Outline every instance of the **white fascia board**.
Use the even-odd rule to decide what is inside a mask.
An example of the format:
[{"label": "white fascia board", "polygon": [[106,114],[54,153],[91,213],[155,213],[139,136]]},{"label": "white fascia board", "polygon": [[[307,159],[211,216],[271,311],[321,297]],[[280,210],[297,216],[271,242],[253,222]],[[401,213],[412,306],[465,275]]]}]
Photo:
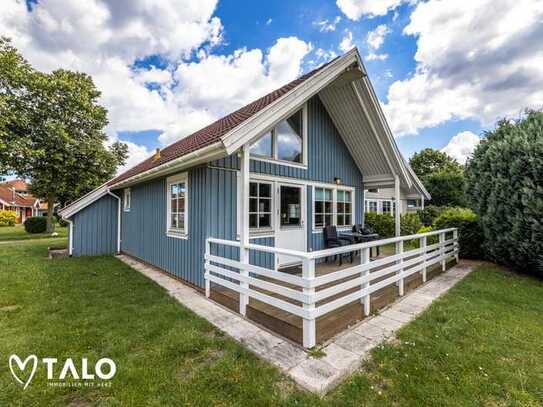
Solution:
[{"label": "white fascia board", "polygon": [[104,184],[89,193],[73,203],[67,206],[61,210],[59,212],[63,219],[67,219],[71,217],[76,213],[85,208],[89,205],[101,198],[108,193],[109,189],[108,189],[107,185]]},{"label": "white fascia board", "polygon": [[175,172],[180,171],[201,164],[221,158],[227,155],[223,145],[220,141],[178,158],[146,171],[114,184],[110,186],[110,189],[118,189],[126,187]]},{"label": "white fascia board", "polygon": [[355,62],[358,62],[365,76],[366,73],[361,64],[361,60],[357,50],[353,49],[324,68],[285,94],[226,134],[221,138],[226,149],[227,154],[231,154],[243,146],[262,134],[279,121],[287,117],[301,107],[306,101],[332,82],[344,71]]}]

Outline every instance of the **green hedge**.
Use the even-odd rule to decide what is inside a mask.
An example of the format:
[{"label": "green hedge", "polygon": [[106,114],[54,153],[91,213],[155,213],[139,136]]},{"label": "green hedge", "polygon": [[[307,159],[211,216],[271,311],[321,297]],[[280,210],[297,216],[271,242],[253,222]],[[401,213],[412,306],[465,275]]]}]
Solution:
[{"label": "green hedge", "polygon": [[404,236],[416,234],[423,225],[418,214],[416,213],[403,213],[400,217],[400,223],[401,235]]},{"label": "green hedge", "polygon": [[505,264],[523,272],[536,272],[543,277],[543,112],[530,111],[518,121],[503,120],[499,122],[495,130],[486,133],[483,141],[476,149],[466,169],[468,197],[473,208],[480,218],[485,238],[485,249],[492,260]]},{"label": "green hedge", "polygon": [[434,229],[458,228],[459,232],[460,257],[475,259],[481,259],[485,257],[482,246],[483,238],[483,234],[477,216],[472,210],[464,208],[451,208],[444,211],[435,221]]},{"label": "green hedge", "polygon": [[365,218],[365,226],[370,228],[382,238],[393,237],[395,233],[395,228],[394,219],[391,215],[375,213],[365,213],[364,220]]},{"label": "green hedge", "polygon": [[0,226],[14,226],[16,222],[17,216],[16,211],[0,210]]},{"label": "green hedge", "polygon": [[428,205],[423,209],[417,211],[421,221],[424,226],[432,226],[437,218],[446,210],[451,207],[443,206]]},{"label": "green hedge", "polygon": [[47,221],[46,217],[42,217],[39,216],[35,217],[28,217],[24,223],[25,231],[29,233],[43,233],[46,231],[47,227]]}]

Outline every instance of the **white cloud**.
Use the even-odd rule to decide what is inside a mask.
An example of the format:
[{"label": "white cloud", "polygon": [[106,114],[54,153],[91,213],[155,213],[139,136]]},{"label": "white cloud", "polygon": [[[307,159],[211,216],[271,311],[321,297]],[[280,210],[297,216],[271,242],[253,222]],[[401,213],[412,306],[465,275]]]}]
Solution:
[{"label": "white cloud", "polygon": [[469,157],[470,158],[478,144],[480,143],[480,137],[470,131],[465,131],[459,133],[451,138],[449,142],[441,151],[447,154],[458,161],[460,164],[465,164]]},{"label": "white cloud", "polygon": [[272,23],[273,19],[272,18],[268,18],[267,22],[266,20],[266,25],[270,25]]},{"label": "white cloud", "polygon": [[335,31],[337,24],[341,21],[341,17],[336,15],[335,19],[334,19],[330,21],[327,19],[321,21],[317,21],[313,22],[313,25],[315,25],[319,27],[319,31],[322,32],[328,32]]},{"label": "white cloud", "polygon": [[386,36],[390,31],[386,24],[381,24],[367,34],[367,43],[369,47],[375,50],[379,49],[384,42]]},{"label": "white cloud", "polygon": [[376,60],[382,61],[387,59],[388,58],[388,54],[379,54],[372,52],[371,52],[364,58],[369,61]]},{"label": "white cloud", "polygon": [[[394,82],[389,89],[387,102],[384,106],[396,135],[416,134],[420,128],[436,126],[450,119],[477,119],[484,125],[490,125],[503,116],[516,115],[526,107],[543,107],[543,49],[540,42],[543,37],[543,3],[539,0],[492,0],[443,2],[432,0],[417,5],[404,32],[417,37],[416,72],[406,80]],[[492,23],[483,25],[483,21]]]},{"label": "white cloud", "polygon": [[347,31],[345,35],[339,45],[339,49],[343,52],[346,52],[350,50],[355,46],[353,42],[353,36],[351,31]]},{"label": "white cloud", "polygon": [[260,49],[249,50],[245,49],[236,50],[231,56],[210,55],[195,63],[181,63],[173,75],[179,84],[172,94],[179,106],[183,106],[183,119],[159,137],[160,141],[165,144],[173,141],[234,110],[298,77],[301,72],[301,65],[304,58],[312,49],[312,45],[294,37],[278,39],[265,56]]},{"label": "white cloud", "polygon": [[342,12],[351,20],[358,21],[363,16],[368,16],[369,18],[386,15],[390,11],[395,9],[403,3],[411,2],[412,3],[417,0],[337,0],[336,3]]},{"label": "white cloud", "polygon": [[[177,140],[272,89],[292,80],[301,73],[301,62],[311,49],[311,45],[294,37],[279,39],[268,51],[240,49],[227,56],[213,55],[213,49],[222,39],[222,23],[213,14],[217,4],[217,0],[167,0],[156,2],[141,0],[122,2],[111,0],[90,0],[82,2],[68,2],[61,0],[40,0],[29,13],[23,1],[3,0],[0,16],[0,34],[11,37],[14,44],[36,68],[45,71],[61,68],[84,71],[92,76],[97,87],[102,93],[101,102],[108,110],[110,123],[107,130],[111,142],[117,140],[117,131],[163,130],[159,140],[165,144]],[[131,156],[128,165],[132,165],[152,154],[146,147],[127,142]],[[137,61],[157,54],[162,60],[159,67],[133,68]],[[196,62],[185,62],[194,53],[200,59]]]}]

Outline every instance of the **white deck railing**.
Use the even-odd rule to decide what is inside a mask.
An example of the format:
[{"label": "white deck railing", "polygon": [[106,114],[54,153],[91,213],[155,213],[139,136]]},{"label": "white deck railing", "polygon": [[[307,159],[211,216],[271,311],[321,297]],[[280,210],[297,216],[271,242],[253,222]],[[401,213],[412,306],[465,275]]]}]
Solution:
[{"label": "white deck railing", "polygon": [[[454,256],[458,262],[458,231],[454,228],[420,234],[398,237],[310,252],[304,252],[252,244],[248,244],[244,250],[292,256],[300,259],[302,266],[302,275],[298,276],[250,264],[226,257],[212,254],[212,245],[240,248],[240,242],[211,238],[207,238],[205,258],[205,278],[206,296],[210,297],[210,287],[212,282],[239,293],[241,304],[248,304],[248,298],[252,298],[283,310],[303,318],[303,347],[310,348],[316,345],[316,319],[349,303],[360,300],[366,316],[370,314],[370,294],[392,284],[398,285],[400,296],[404,294],[404,280],[414,273],[421,273],[423,282],[427,281],[427,268],[440,262],[444,271],[447,259]],[[317,260],[331,256],[340,255],[351,252],[361,252],[359,263],[340,270],[319,276],[315,276],[315,265]],[[370,248],[395,244],[395,254],[373,260],[370,259]],[[404,242],[419,241],[418,247],[404,251]],[[437,243],[428,244],[428,239],[435,236],[439,238]],[[243,258],[249,259],[248,253]],[[240,311],[245,308],[240,306]]]}]

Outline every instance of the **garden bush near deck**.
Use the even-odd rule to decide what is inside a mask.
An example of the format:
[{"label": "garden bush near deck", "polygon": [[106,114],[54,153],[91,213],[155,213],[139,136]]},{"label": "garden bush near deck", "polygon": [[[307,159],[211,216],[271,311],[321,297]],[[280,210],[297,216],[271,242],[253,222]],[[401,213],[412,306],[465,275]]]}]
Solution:
[{"label": "garden bush near deck", "polygon": [[[539,406],[543,403],[543,325],[540,320],[543,313],[543,283],[535,279],[516,275],[490,265],[481,267],[462,281],[418,319],[400,331],[398,339],[376,348],[372,359],[334,391],[322,399],[299,389],[275,368],[259,360],[240,345],[180,305],[155,284],[110,256],[48,260],[46,241],[0,245],[0,355],[4,355],[0,367],[0,405],[202,405],[393,406],[422,406],[506,405]],[[40,367],[26,391],[14,380],[6,367],[7,356],[14,353],[23,356],[35,354],[41,357],[74,358],[88,357],[92,363],[103,356],[111,357],[119,368],[109,388],[69,388],[47,387],[45,369]]]}]

